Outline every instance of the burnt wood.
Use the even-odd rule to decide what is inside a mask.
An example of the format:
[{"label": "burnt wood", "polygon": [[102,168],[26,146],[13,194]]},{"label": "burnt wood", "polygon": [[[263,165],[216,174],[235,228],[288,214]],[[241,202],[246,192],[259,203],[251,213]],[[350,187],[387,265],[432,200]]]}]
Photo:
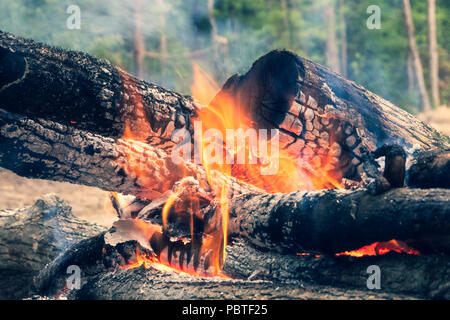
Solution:
[{"label": "burnt wood", "polygon": [[[4,33],[0,33],[0,161],[1,165],[23,176],[73,182],[130,194],[149,199],[155,199],[170,191],[181,178],[190,177],[197,181],[214,200],[214,193],[208,186],[203,167],[186,162],[175,165],[168,154],[173,145],[169,140],[174,129],[184,127],[191,131],[190,119],[199,111],[191,98],[137,80],[106,62],[81,53],[58,50]],[[306,129],[313,120],[325,117],[333,124],[327,128],[328,137],[334,134],[343,151],[339,161],[348,178],[357,175],[363,160],[363,148],[373,151],[388,141],[404,146],[409,157],[415,149],[448,148],[448,139],[405,112],[367,90],[331,72],[326,68],[285,51],[275,51],[259,59],[245,76],[235,75],[226,84],[212,104],[223,94],[232,96],[234,107],[245,111],[259,127],[280,129],[289,139],[285,147],[300,157],[304,155],[303,146],[315,131]],[[433,237],[447,237],[450,226],[449,191],[440,189],[424,190],[396,189],[380,195],[373,195],[363,190],[329,190],[283,194],[269,194],[233,180],[230,208],[230,232],[232,236],[244,238],[258,248],[292,254],[300,250],[325,252],[329,254],[358,248],[376,241],[425,239],[433,242]],[[133,143],[119,138],[124,134],[125,123],[129,123],[134,133],[143,132],[144,142]],[[145,174],[137,176],[130,166],[137,160]],[[216,212],[213,200],[207,210],[211,216]],[[216,179],[230,179],[216,172]],[[326,126],[321,120],[317,128]],[[393,185],[400,185],[402,178]]]},{"label": "burnt wood", "polygon": [[104,227],[81,220],[74,216],[68,203],[54,196],[50,195],[37,200],[32,206],[16,209],[0,210],[0,299],[19,299],[29,297],[33,277],[62,252],[71,245],[83,239],[91,237],[104,231]]},{"label": "burnt wood", "polygon": [[413,163],[410,168],[408,174],[408,185],[413,187],[432,188],[450,188],[450,149],[441,149],[437,150],[432,150],[421,153],[415,157]]},{"label": "burnt wood", "polygon": [[[150,267],[148,269],[143,266],[131,269],[123,269],[122,267],[135,261],[136,247],[142,252],[145,250],[134,241],[125,242],[113,247],[104,244],[103,233],[75,244],[46,266],[35,279],[35,293],[41,296],[52,297],[62,294],[71,299],[186,299],[233,298],[249,299],[258,298],[309,299],[331,299],[339,297],[363,299],[448,298],[450,293],[449,288],[449,255],[410,256],[399,254],[389,254],[382,256],[360,258],[306,255],[288,255],[258,250],[248,245],[246,241],[238,238],[227,247],[227,259],[224,266],[224,272],[234,279],[225,279],[216,277],[202,278],[167,271],[162,272]],[[64,291],[67,267],[74,264],[79,265],[82,271],[82,282],[80,290]],[[382,289],[375,291],[367,290],[367,268],[371,265],[378,265],[382,271]]]},{"label": "burnt wood", "polygon": [[[233,192],[230,205],[230,217],[236,220],[230,230],[244,236],[262,247],[295,250],[301,247],[312,250],[337,251],[358,248],[373,242],[393,239],[406,240],[416,237],[448,234],[450,214],[449,203],[450,194],[448,190],[418,190],[398,189],[382,195],[371,195],[364,190],[347,191],[329,190],[280,194],[267,194],[234,181],[232,185]],[[145,144],[140,145],[139,149],[124,142],[89,134],[46,121],[37,122],[2,112],[0,116],[0,162],[2,166],[29,177],[42,178],[85,184],[109,190],[139,195],[160,194],[171,190],[176,182],[187,175],[207,183],[203,170],[187,162],[176,167],[164,151]],[[118,162],[127,160],[126,152],[134,153],[138,152],[137,159],[143,158],[141,169],[148,168],[148,174],[139,178],[123,169]],[[215,213],[213,202],[210,212]]]},{"label": "burnt wood", "polygon": [[195,113],[196,107],[192,98],[137,79],[105,60],[96,58],[84,53],[53,48],[0,31],[0,108],[11,112],[21,114],[33,118],[42,118],[63,124],[67,126],[114,138],[120,138],[123,134],[126,122],[130,123],[131,128],[150,143],[158,146],[169,145],[172,133],[175,128],[189,127],[191,118]]}]

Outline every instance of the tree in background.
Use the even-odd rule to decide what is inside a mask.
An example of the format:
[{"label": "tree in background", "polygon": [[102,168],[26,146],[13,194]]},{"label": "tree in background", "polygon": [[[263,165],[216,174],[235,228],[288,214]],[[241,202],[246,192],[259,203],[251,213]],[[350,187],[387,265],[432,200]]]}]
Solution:
[{"label": "tree in background", "polygon": [[410,50],[413,58],[414,64],[414,68],[415,72],[421,99],[422,110],[427,111],[431,109],[431,107],[426,88],[425,84],[422,64],[420,59],[419,52],[416,41],[415,30],[413,22],[410,1],[408,0],[403,0],[404,13],[405,17],[405,23],[407,30]]},{"label": "tree in background", "polygon": [[339,13],[340,33],[341,55],[341,73],[343,77],[347,77],[347,68],[348,63],[347,52],[347,37],[346,33],[347,31],[346,26],[345,13],[345,9],[344,0],[339,0]]},{"label": "tree in background", "polygon": [[133,45],[134,69],[135,75],[139,78],[144,78],[144,64],[145,46],[144,37],[142,33],[142,0],[135,0],[134,15],[134,22]]},{"label": "tree in background", "polygon": [[428,16],[427,14],[428,22],[428,29],[429,51],[429,57],[430,55],[429,64],[429,68],[431,92],[434,105],[439,106],[440,105],[439,82],[439,69],[438,54],[436,17],[436,0],[428,0]]},{"label": "tree in background", "polygon": [[[19,35],[68,49],[81,50],[100,57],[105,58],[140,77],[189,95],[193,71],[192,61],[196,62],[221,84],[235,72],[245,72],[253,61],[268,51],[278,48],[286,48],[306,58],[339,70],[341,74],[411,112],[418,112],[423,105],[416,73],[415,60],[410,49],[408,32],[403,19],[399,19],[405,11],[401,1],[375,0],[346,1],[342,0],[117,0],[76,0],[81,9],[81,30],[70,30],[66,29],[67,5],[74,4],[74,0],[0,0],[0,29]],[[436,1],[435,20],[429,15],[433,13],[429,1],[411,0],[411,14],[415,24],[415,41],[419,56],[430,62],[422,65],[422,76],[425,87],[429,87],[434,105],[436,85],[443,104],[450,104],[450,39],[448,35],[450,28],[450,1]],[[367,9],[368,5],[379,5],[382,11],[382,28],[373,30],[366,29]],[[436,50],[431,44],[433,19],[436,27]],[[436,81],[436,67],[432,67],[433,53],[438,56],[438,77]],[[335,23],[324,17],[324,10],[330,14]]]},{"label": "tree in background", "polygon": [[335,10],[334,1],[329,1],[323,9],[324,18],[326,25],[327,35],[325,45],[326,43],[326,57],[328,66],[335,72],[340,73],[340,62],[338,50],[336,31],[336,25]]}]

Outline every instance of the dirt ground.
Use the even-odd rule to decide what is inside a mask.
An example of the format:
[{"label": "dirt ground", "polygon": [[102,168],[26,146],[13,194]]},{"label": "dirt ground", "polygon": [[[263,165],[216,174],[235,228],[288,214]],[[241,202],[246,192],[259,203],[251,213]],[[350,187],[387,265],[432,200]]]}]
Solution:
[{"label": "dirt ground", "polygon": [[[7,170],[0,168],[0,209],[15,208],[32,205],[36,199],[47,193],[54,193],[63,199],[67,200],[72,206],[74,214],[83,219],[107,226],[110,226],[116,218],[110,206],[107,193],[96,188],[82,186],[59,182],[31,179],[20,177]],[[450,135],[450,107],[440,107],[429,112],[418,115],[417,117],[442,132]]]},{"label": "dirt ground", "polygon": [[74,214],[83,219],[103,225],[107,226],[111,225],[116,218],[112,210],[109,206],[108,194],[100,189],[60,182],[23,178],[5,169],[0,168],[0,209],[18,208],[31,205],[44,194],[53,193],[66,200],[71,204]]},{"label": "dirt ground", "polygon": [[436,129],[445,134],[450,135],[450,107],[441,106],[441,107],[432,110],[428,112],[422,113],[416,117],[429,124]]}]

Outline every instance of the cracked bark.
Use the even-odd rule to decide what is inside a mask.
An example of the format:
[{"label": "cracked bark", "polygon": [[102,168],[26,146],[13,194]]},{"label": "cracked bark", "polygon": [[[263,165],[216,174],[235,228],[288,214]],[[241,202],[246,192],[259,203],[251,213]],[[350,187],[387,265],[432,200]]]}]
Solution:
[{"label": "cracked bark", "polygon": [[[153,199],[168,191],[183,177],[192,176],[207,187],[207,180],[202,167],[187,163],[174,164],[168,154],[173,144],[168,141],[174,128],[183,127],[190,129],[190,118],[196,114],[196,107],[191,99],[133,78],[104,61],[79,53],[60,51],[0,32],[0,106],[4,111],[0,112],[0,165],[23,176],[73,182]],[[374,197],[363,190],[300,192],[289,194],[266,194],[234,181],[232,190],[238,190],[231,196],[230,211],[230,232],[261,248],[290,253],[307,250],[331,253],[354,249],[376,241],[399,240],[413,240],[416,245],[422,240],[441,250],[449,250],[448,242],[433,241],[435,237],[449,235],[449,190],[416,190],[398,189]],[[417,144],[422,148],[441,148],[449,145],[447,139],[403,111],[365,89],[316,64],[288,53],[275,51],[257,61],[246,75],[231,77],[220,94],[230,94],[235,101],[232,107],[243,108],[261,127],[280,127],[290,117],[297,117],[285,131],[295,141],[305,138],[304,122],[324,113],[337,123],[332,129],[346,130],[348,123],[359,140],[370,146],[377,147],[386,142],[397,142],[409,147]],[[129,123],[135,132],[141,131],[142,122],[150,124],[151,131],[143,131],[146,142],[132,142],[119,139],[124,134],[124,123]],[[137,176],[131,167],[137,163],[146,174]],[[311,112],[295,113],[294,102]],[[37,90],[45,90],[45,94],[40,94]],[[264,71],[268,77],[260,77]]]},{"label": "cracked bark", "polygon": [[[161,144],[131,143],[117,138],[123,135],[123,121],[148,120],[153,129],[152,134],[159,139],[167,138],[167,122],[172,123],[176,114],[183,115],[187,126],[195,108],[190,99],[164,89],[141,82],[125,75],[106,62],[78,53],[60,51],[6,34],[2,32],[0,46],[3,85],[0,94],[3,108],[26,116],[24,117],[4,111],[0,115],[0,164],[16,173],[29,177],[66,181],[154,199],[172,188],[183,177],[192,176],[204,186],[208,185],[203,168],[189,163],[175,165]],[[284,51],[274,51],[258,60],[246,75],[231,77],[220,94],[232,94],[235,108],[243,107],[261,125],[267,124],[267,118],[273,119],[272,126],[286,118],[291,111],[292,99],[312,110],[316,115],[325,110],[338,121],[351,122],[358,129],[359,137],[376,146],[387,138],[409,144],[418,143],[429,147],[446,145],[446,140],[408,114],[370,92],[318,65]],[[342,196],[346,201],[340,211],[345,217],[355,210],[351,205],[355,198],[376,200],[383,204],[382,198],[373,197],[357,190],[346,197],[338,192],[301,193],[278,196],[260,194],[244,184],[233,182],[234,195],[252,192],[252,197],[266,202],[258,203],[269,211],[252,215],[239,210],[238,231],[256,243],[266,236],[266,218],[280,214],[273,201],[278,198],[280,211],[289,218],[290,223],[297,225],[295,216],[317,204],[330,208]],[[310,235],[318,239],[297,238],[303,231],[296,231],[286,237],[274,234],[281,231],[277,218],[270,220],[274,229],[264,245],[299,247],[329,251],[348,248],[350,241],[345,242],[345,232],[336,233],[343,239],[325,245],[321,243],[329,236],[325,233]],[[410,199],[419,209],[428,210],[418,205],[416,197],[435,195],[442,201],[446,191],[415,191],[415,194],[398,193],[399,202]],[[357,245],[370,240],[381,241],[371,233],[365,234],[357,231],[356,223],[343,223]],[[121,118],[130,98],[127,91],[131,87],[141,92],[131,95],[133,102],[144,107],[144,114],[132,114],[126,119]],[[439,211],[442,222],[447,222],[448,206],[430,202],[430,209]],[[409,236],[400,225],[394,224],[400,229],[385,233],[381,238],[400,234],[402,240]],[[294,210],[287,205],[293,197],[299,197],[296,202],[301,205],[301,198],[307,201]],[[276,100],[278,109],[262,110],[260,103],[272,105]],[[41,87],[42,83],[47,91],[42,95],[27,91]],[[130,167],[132,162],[146,173],[138,176]],[[335,222],[327,216],[323,230],[328,230]],[[101,92],[105,89],[113,93],[106,103]],[[251,199],[247,198],[244,207],[254,210]],[[310,209],[308,219],[319,222]],[[111,118],[108,110],[112,106],[117,115]],[[256,223],[258,227],[251,231],[246,228]],[[437,225],[437,232],[446,232],[444,228]],[[402,212],[403,208],[396,206],[393,212]],[[15,74],[22,64],[24,73]],[[31,116],[49,118],[32,120]],[[260,77],[261,72],[267,72],[267,77]],[[377,216],[383,214],[372,207]],[[415,135],[410,133],[415,124]],[[424,221],[426,229],[430,221]],[[250,96],[244,92],[254,92]],[[139,100],[142,95],[145,103]],[[232,194],[232,207],[235,200]],[[419,229],[418,235],[425,231]],[[261,218],[261,222],[252,220]]]},{"label": "cracked bark", "polygon": [[[26,117],[0,110],[0,166],[11,170],[21,176],[67,182],[97,187],[107,191],[112,191],[139,196],[152,199],[172,189],[176,182],[187,176],[192,176],[208,190],[208,181],[204,170],[201,166],[188,162],[183,161],[178,164],[173,162],[171,156],[161,149],[145,143],[136,141],[118,140],[90,133],[57,123],[41,119],[33,120]],[[227,179],[231,181],[231,187],[232,195],[255,189],[224,176],[217,172],[213,172],[217,179]]]},{"label": "cracked bark", "polygon": [[143,121],[150,125],[146,132],[140,132],[142,137],[150,143],[161,147],[169,143],[174,128],[190,127],[190,117],[194,116],[196,107],[192,98],[137,79],[105,60],[92,57],[84,53],[53,48],[0,31],[0,103],[2,109],[34,118],[43,118],[71,127],[114,138],[120,138],[123,134],[126,122],[130,123],[132,129],[139,131]]}]

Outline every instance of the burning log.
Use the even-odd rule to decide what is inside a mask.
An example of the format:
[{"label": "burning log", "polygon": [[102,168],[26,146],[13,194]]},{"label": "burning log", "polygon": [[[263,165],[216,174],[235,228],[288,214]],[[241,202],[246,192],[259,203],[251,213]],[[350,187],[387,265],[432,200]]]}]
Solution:
[{"label": "burning log", "polygon": [[[211,265],[209,248],[203,247],[204,242],[214,242],[213,255],[217,257],[226,246],[229,235],[240,237],[261,249],[293,254],[300,250],[334,254],[393,239],[406,241],[415,247],[422,240],[434,243],[434,237],[447,237],[450,230],[449,191],[396,189],[380,195],[380,191],[404,185],[406,157],[411,157],[415,149],[448,148],[449,140],[410,115],[374,94],[318,65],[285,51],[274,51],[260,58],[244,76],[236,75],[230,78],[208,107],[198,108],[190,99],[135,79],[105,62],[80,54],[62,52],[3,33],[0,37],[0,102],[0,164],[21,175],[84,184],[136,196],[148,205],[145,210],[126,217],[128,225],[147,223],[153,225],[149,229],[135,228],[142,235],[113,244],[135,240],[161,262],[188,270],[208,274]],[[175,145],[170,139],[175,128],[185,128],[195,135],[193,119],[203,121],[206,129],[216,129],[222,135],[228,128],[263,129],[278,129],[282,162],[278,173],[264,177],[246,165],[211,166],[204,158],[205,145],[200,143],[202,163],[183,161],[175,163],[169,154]],[[371,193],[366,190],[313,190],[318,189],[343,188],[344,181],[353,181],[360,187],[369,185],[373,179],[382,187]],[[170,218],[176,215],[190,232],[190,242],[170,228]],[[51,86],[45,96],[33,99],[33,90],[41,85],[41,78],[49,79]],[[374,158],[386,157],[383,178]],[[197,257],[192,249],[194,240],[200,245]],[[382,148],[386,143],[400,145],[396,148]],[[201,228],[194,227],[194,221],[200,220]],[[448,241],[440,246],[448,251]],[[218,261],[224,263],[225,253]],[[257,152],[258,161],[264,158]],[[24,99],[23,92],[31,92]],[[217,274],[220,264],[212,272]],[[121,231],[119,222],[115,231]]]},{"label": "burning log", "polygon": [[[287,194],[263,195],[246,194],[234,199],[230,207],[231,225],[236,225],[239,235],[258,247],[287,253],[304,252],[325,252],[330,254],[357,249],[372,243],[394,239],[407,241],[414,246],[414,239],[432,238],[439,235],[447,237],[450,233],[450,190],[437,189],[423,190],[412,190],[399,188],[379,195],[372,195],[363,190],[348,191],[338,190],[329,190],[302,192]],[[445,250],[449,252],[449,246]]]},{"label": "burning log", "polygon": [[[187,165],[175,166],[168,155],[162,150],[140,142],[132,143],[122,140],[115,141],[109,138],[68,127],[59,123],[42,120],[32,120],[25,117],[2,111],[0,115],[1,128],[0,159],[1,166],[8,168],[20,175],[32,178],[38,178],[69,182],[97,187],[107,190],[138,195],[143,192],[161,194],[172,188],[173,183],[181,179],[186,174],[196,176],[195,171]],[[127,172],[126,168],[130,161],[140,161],[139,168],[145,172],[148,181],[142,181],[132,172]]]},{"label": "burning log", "polygon": [[[163,148],[173,145],[170,141],[173,129],[190,126],[190,119],[195,113],[195,106],[192,98],[137,79],[105,60],[95,58],[83,53],[56,49],[0,31],[0,100],[2,109],[32,118],[42,118],[71,127],[113,138],[122,138],[127,121],[135,130],[141,130],[141,137],[153,145]],[[142,121],[148,123],[150,127],[141,128]]]},{"label": "burning log", "polygon": [[[283,298],[331,298],[341,294],[345,297],[351,292],[364,299],[375,297],[379,299],[390,298],[411,298],[398,293],[411,294],[416,297],[435,298],[448,298],[450,293],[448,289],[448,274],[449,260],[447,255],[409,256],[392,253],[382,256],[355,258],[344,256],[335,257],[326,255],[287,255],[270,252],[262,252],[249,246],[243,241],[238,239],[227,248],[228,257],[223,270],[234,278],[200,278],[175,270],[159,269],[158,265],[152,264],[146,266],[139,264],[134,267],[123,268],[136,260],[136,246],[144,251],[135,241],[124,242],[114,247],[105,244],[103,234],[76,243],[41,271],[35,282],[35,294],[51,297],[63,293],[67,277],[66,270],[69,265],[79,265],[82,271],[82,280],[81,289],[65,293],[69,299],[126,299],[209,298],[216,297],[221,299],[226,297],[248,299],[260,294],[262,298],[276,298],[283,294]],[[383,271],[382,290],[375,292],[367,290],[367,268],[371,265],[378,265]],[[270,288],[278,288],[275,292],[265,291]],[[205,288],[210,289],[208,297]],[[429,269],[434,271],[428,275]],[[225,296],[219,292],[226,292]],[[405,276],[398,277],[399,273]]]},{"label": "burning log", "polygon": [[[176,182],[187,176],[192,176],[206,187],[208,182],[203,168],[190,162],[182,162],[175,164],[170,156],[163,150],[138,141],[117,140],[73,128],[57,123],[39,119],[35,120],[0,110],[0,166],[7,168],[24,177],[63,181],[97,187],[105,190],[137,195],[147,198],[153,199],[172,189]],[[237,194],[255,189],[250,186],[238,183],[231,177],[232,189]],[[228,179],[218,173],[217,179]]]},{"label": "burning log", "polygon": [[314,62],[301,58],[290,52],[275,50],[259,58],[245,75],[236,74],[230,78],[219,93],[211,103],[217,110],[222,104],[231,105],[249,118],[259,128],[276,128],[280,130],[280,146],[290,154],[294,155],[311,167],[308,171],[318,171],[327,173],[339,180],[343,177],[355,180],[361,179],[364,174],[364,155],[369,151],[373,152],[385,145],[398,145],[404,148],[409,158],[415,150],[442,149],[449,146],[449,137],[441,134],[398,107],[351,81]]},{"label": "burning log", "polygon": [[[231,229],[263,247],[282,248],[289,245],[289,251],[301,249],[336,252],[357,248],[372,242],[394,239],[407,240],[412,238],[439,233],[448,235],[450,214],[448,200],[450,195],[447,190],[406,190],[399,189],[383,195],[373,196],[362,190],[350,191],[340,191],[336,190],[301,192],[290,194],[267,194],[236,182],[235,194],[230,203]],[[169,190],[187,173],[207,183],[200,167],[185,163],[185,167],[176,167],[164,152],[142,143],[142,170],[148,168],[148,174],[138,177],[130,175],[117,163],[129,161],[126,155],[135,147],[119,140],[115,144],[112,139],[97,136],[44,121],[32,121],[3,112],[0,116],[1,126],[0,162],[2,166],[29,177],[42,178],[79,183],[119,192],[139,194],[154,192],[161,194]],[[216,211],[213,205],[209,210],[212,215]],[[139,182],[143,178],[153,182]],[[287,234],[279,234],[283,229]],[[152,190],[146,189],[151,184]],[[158,210],[162,210],[163,202]]]}]

